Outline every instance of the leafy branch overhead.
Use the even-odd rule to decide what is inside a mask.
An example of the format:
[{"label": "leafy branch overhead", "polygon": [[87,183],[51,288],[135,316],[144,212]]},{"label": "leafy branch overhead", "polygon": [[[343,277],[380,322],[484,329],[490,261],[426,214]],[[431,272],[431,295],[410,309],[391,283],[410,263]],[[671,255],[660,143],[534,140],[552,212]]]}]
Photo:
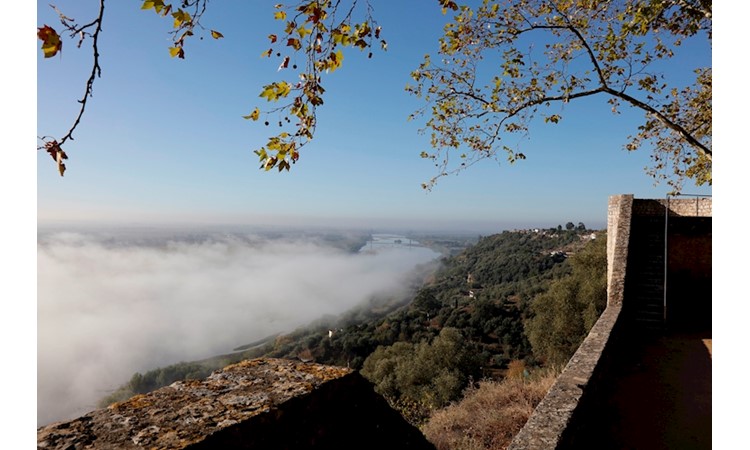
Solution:
[{"label": "leafy branch overhead", "polygon": [[[78,39],[77,47],[80,48],[86,38],[90,39],[93,56],[92,69],[86,82],[83,96],[78,102],[80,106],[79,111],[72,125],[63,137],[58,140],[49,136],[42,136],[38,138],[42,143],[36,150],[45,149],[55,161],[60,175],[63,176],[66,168],[62,160],[68,158],[62,147],[65,142],[73,139],[73,132],[79,124],[84,113],[88,99],[92,94],[95,79],[101,76],[101,68],[99,64],[98,38],[102,29],[102,23],[104,11],[104,0],[100,0],[98,16],[90,22],[83,25],[77,24],[75,20],[60,12],[54,5],[49,5],[55,10],[59,17],[61,25],[71,39]],[[42,42],[41,48],[46,59],[52,57],[62,51],[63,43],[60,36],[56,30],[48,25],[38,28],[37,36]]]},{"label": "leafy branch overhead", "polygon": [[[207,6],[208,0],[184,0],[174,3],[181,5],[175,7],[170,3],[165,3],[164,0],[145,0],[140,8],[143,10],[153,10],[157,15],[173,18],[172,29],[169,33],[172,39],[173,44],[169,49],[170,56],[184,59],[185,55],[184,46],[186,39],[194,35],[196,27],[200,29],[204,29],[200,21],[206,10]],[[223,34],[214,30],[210,30],[210,34],[212,38],[217,39],[223,38]]]},{"label": "leafy branch overhead", "polygon": [[[655,61],[670,59],[683,40],[701,33],[711,40],[711,2],[703,0],[647,0],[625,1],[581,0],[486,0],[477,8],[462,6],[445,28],[436,61],[428,55],[412,76],[417,85],[407,87],[407,91],[425,101],[425,106],[413,115],[427,117],[425,130],[430,133],[433,151],[421,153],[423,157],[432,160],[439,173],[423,187],[429,188],[442,176],[459,171],[483,159],[505,156],[511,163],[525,157],[518,143],[527,136],[533,120],[539,116],[547,123],[560,123],[565,103],[594,95],[607,97],[614,114],[622,104],[642,110],[646,120],[624,146],[629,150],[637,150],[646,141],[653,143],[652,166],[646,171],[657,179],[667,179],[674,190],[679,191],[685,178],[693,178],[697,184],[711,183],[711,67],[695,67],[695,83],[689,87],[672,84],[655,67]],[[456,164],[449,156],[458,153]]]},{"label": "leafy branch overhead", "polygon": [[[624,145],[627,150],[636,150],[649,144],[652,163],[645,171],[657,180],[665,180],[678,192],[688,177],[699,185],[712,183],[712,67],[692,67],[692,83],[680,84],[661,73],[683,41],[705,38],[710,44],[712,33],[711,1],[705,0],[484,0],[471,8],[450,0],[437,0],[438,6],[449,17],[435,55],[428,55],[411,75],[415,83],[405,89],[425,103],[411,118],[425,118],[423,131],[429,133],[431,148],[420,155],[435,164],[438,173],[422,187],[431,188],[440,177],[460,171],[483,159],[516,161],[527,158],[521,146],[535,123],[557,124],[563,121],[566,103],[593,96],[606,98],[613,113],[618,114],[624,105],[643,112],[645,118]],[[372,57],[374,49],[388,49],[368,0],[302,0],[295,3],[274,5],[272,15],[280,30],[262,38],[269,47],[259,56],[272,60],[280,76],[261,87],[259,94],[267,107],[255,106],[244,118],[266,124],[280,129],[255,151],[262,170],[287,170],[300,158],[300,149],[312,140],[317,126],[317,108],[324,104],[323,76],[341,69],[347,49],[358,49]],[[187,40],[202,31],[216,39],[224,37],[219,31],[206,29],[200,24],[209,0],[144,0],[141,7],[171,21],[169,55],[184,59]],[[81,45],[87,37],[92,44],[93,62],[78,116],[67,134],[58,140],[45,135],[39,148],[58,154],[79,123],[96,77],[100,76],[98,38],[101,29],[105,0],[99,0],[99,15],[83,26],[58,11],[63,29]],[[45,59],[61,53],[64,41],[55,29],[45,24],[37,30]],[[54,156],[62,175],[62,158]]]},{"label": "leafy branch overhead", "polygon": [[[68,33],[70,39],[78,39],[77,45],[79,49],[86,39],[90,40],[93,57],[92,68],[89,76],[86,81],[84,94],[78,102],[80,106],[79,112],[72,125],[64,136],[59,139],[49,136],[42,136],[38,138],[42,143],[36,149],[46,150],[56,162],[60,175],[63,176],[66,168],[61,160],[69,158],[61,147],[69,140],[74,140],[73,133],[79,124],[84,113],[88,100],[93,94],[93,87],[95,79],[101,76],[101,67],[99,63],[99,49],[98,45],[104,16],[105,0],[99,0],[99,8],[97,17],[90,22],[80,26],[76,20],[67,16],[59,10],[54,5],[50,5],[58,15],[63,30]],[[186,37],[193,36],[196,27],[203,29],[200,20],[206,9],[207,0],[183,0],[179,2],[181,6],[174,10],[172,4],[165,4],[163,0],[145,0],[140,8],[147,10],[153,9],[160,16],[171,16],[173,20],[173,29],[170,33],[174,44],[169,50],[170,54],[174,57],[184,58],[184,45]],[[46,59],[61,53],[63,44],[60,34],[52,27],[46,24],[38,29],[37,36],[42,42],[41,49]],[[224,37],[219,31],[210,30],[210,34],[215,40]]]},{"label": "leafy branch overhead", "polygon": [[[386,51],[388,43],[380,37],[381,30],[372,17],[372,9],[368,2],[361,6],[354,0],[346,10],[340,2],[312,0],[289,5],[277,4],[273,17],[283,28],[279,33],[268,35],[269,48],[260,55],[265,58],[276,58],[279,63],[278,71],[284,74],[290,70],[294,73],[293,80],[278,80],[264,86],[259,96],[272,104],[281,104],[262,113],[265,125],[277,124],[282,130],[277,135],[270,137],[265,145],[255,151],[262,169],[269,170],[276,168],[280,171],[289,169],[298,159],[300,149],[313,138],[317,123],[316,108],[324,103],[323,96],[322,75],[333,72],[340,68],[344,60],[343,48],[349,47],[368,52],[368,58],[372,56],[372,51],[376,46]],[[256,121],[261,119],[261,110],[257,106],[251,113],[243,118]],[[354,19],[362,8],[360,22]]]}]

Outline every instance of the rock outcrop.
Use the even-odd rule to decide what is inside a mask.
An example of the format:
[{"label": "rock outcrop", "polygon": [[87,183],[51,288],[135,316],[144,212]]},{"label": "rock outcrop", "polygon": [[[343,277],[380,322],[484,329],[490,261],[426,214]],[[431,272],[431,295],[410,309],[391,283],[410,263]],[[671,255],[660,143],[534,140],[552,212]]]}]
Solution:
[{"label": "rock outcrop", "polygon": [[215,372],[205,379],[176,382],[169,386],[90,413],[71,421],[53,424],[38,429],[38,449],[322,449],[376,449],[388,448],[411,449],[435,449],[419,431],[410,425],[373,390],[371,384],[357,373],[349,369],[295,361],[265,358],[245,361]]}]

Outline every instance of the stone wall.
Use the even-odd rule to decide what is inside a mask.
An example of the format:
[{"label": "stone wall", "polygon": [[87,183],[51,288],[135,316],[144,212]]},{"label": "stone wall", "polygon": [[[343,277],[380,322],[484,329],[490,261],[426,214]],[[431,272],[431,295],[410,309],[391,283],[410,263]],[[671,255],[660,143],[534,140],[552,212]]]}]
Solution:
[{"label": "stone wall", "polygon": [[608,204],[607,249],[607,306],[621,304],[624,296],[625,277],[628,255],[628,246],[630,239],[630,228],[634,205],[633,195],[611,195]]},{"label": "stone wall", "polygon": [[670,216],[707,217],[712,217],[712,199],[709,197],[695,197],[693,198],[681,198],[677,199],[673,198],[665,199],[635,199],[633,206],[633,214],[639,216],[664,216],[666,207],[668,206]]},{"label": "stone wall", "polygon": [[575,432],[579,425],[578,420],[582,415],[590,399],[595,397],[597,381],[606,375],[607,359],[612,358],[616,336],[622,323],[620,317],[623,301],[631,216],[633,205],[633,195],[618,195],[610,197],[609,202],[607,237],[608,282],[608,303],[607,307],[543,400],[539,404],[530,418],[511,443],[507,450],[547,450],[569,448],[575,448]]},{"label": "stone wall", "polygon": [[373,449],[394,448],[435,450],[416,428],[410,425],[373,390],[371,384],[356,372],[343,368],[268,358],[244,361],[215,372],[204,380],[179,381],[169,386],[90,413],[71,421],[53,424],[37,429],[38,449],[251,449]]}]

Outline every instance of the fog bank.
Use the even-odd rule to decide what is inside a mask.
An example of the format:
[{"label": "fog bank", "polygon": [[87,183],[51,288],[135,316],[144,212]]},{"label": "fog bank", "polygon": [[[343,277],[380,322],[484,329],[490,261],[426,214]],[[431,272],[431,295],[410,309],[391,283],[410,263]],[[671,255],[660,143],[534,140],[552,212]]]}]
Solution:
[{"label": "fog bank", "polygon": [[134,243],[70,233],[58,233],[38,238],[38,380],[37,425],[75,417],[95,408],[98,400],[124,382],[136,371],[143,372],[159,366],[226,353],[237,346],[274,333],[287,331],[325,314],[338,314],[380,292],[399,289],[404,281],[403,275],[416,265],[432,259],[438,255],[425,248],[391,249],[373,254],[352,254],[319,241],[264,238],[238,235]]}]

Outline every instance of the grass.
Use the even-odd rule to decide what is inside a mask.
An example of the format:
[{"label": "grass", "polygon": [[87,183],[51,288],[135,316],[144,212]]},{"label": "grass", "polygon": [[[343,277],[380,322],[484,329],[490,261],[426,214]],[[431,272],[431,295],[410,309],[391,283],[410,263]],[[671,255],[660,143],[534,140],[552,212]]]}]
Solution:
[{"label": "grass", "polygon": [[427,439],[433,443],[438,450],[497,450],[507,448],[513,438],[527,421],[536,406],[546,394],[556,379],[560,371],[550,370],[543,370],[525,378],[523,374],[506,377],[503,381],[483,381],[477,386],[468,388],[461,401],[435,412],[422,429]]}]

